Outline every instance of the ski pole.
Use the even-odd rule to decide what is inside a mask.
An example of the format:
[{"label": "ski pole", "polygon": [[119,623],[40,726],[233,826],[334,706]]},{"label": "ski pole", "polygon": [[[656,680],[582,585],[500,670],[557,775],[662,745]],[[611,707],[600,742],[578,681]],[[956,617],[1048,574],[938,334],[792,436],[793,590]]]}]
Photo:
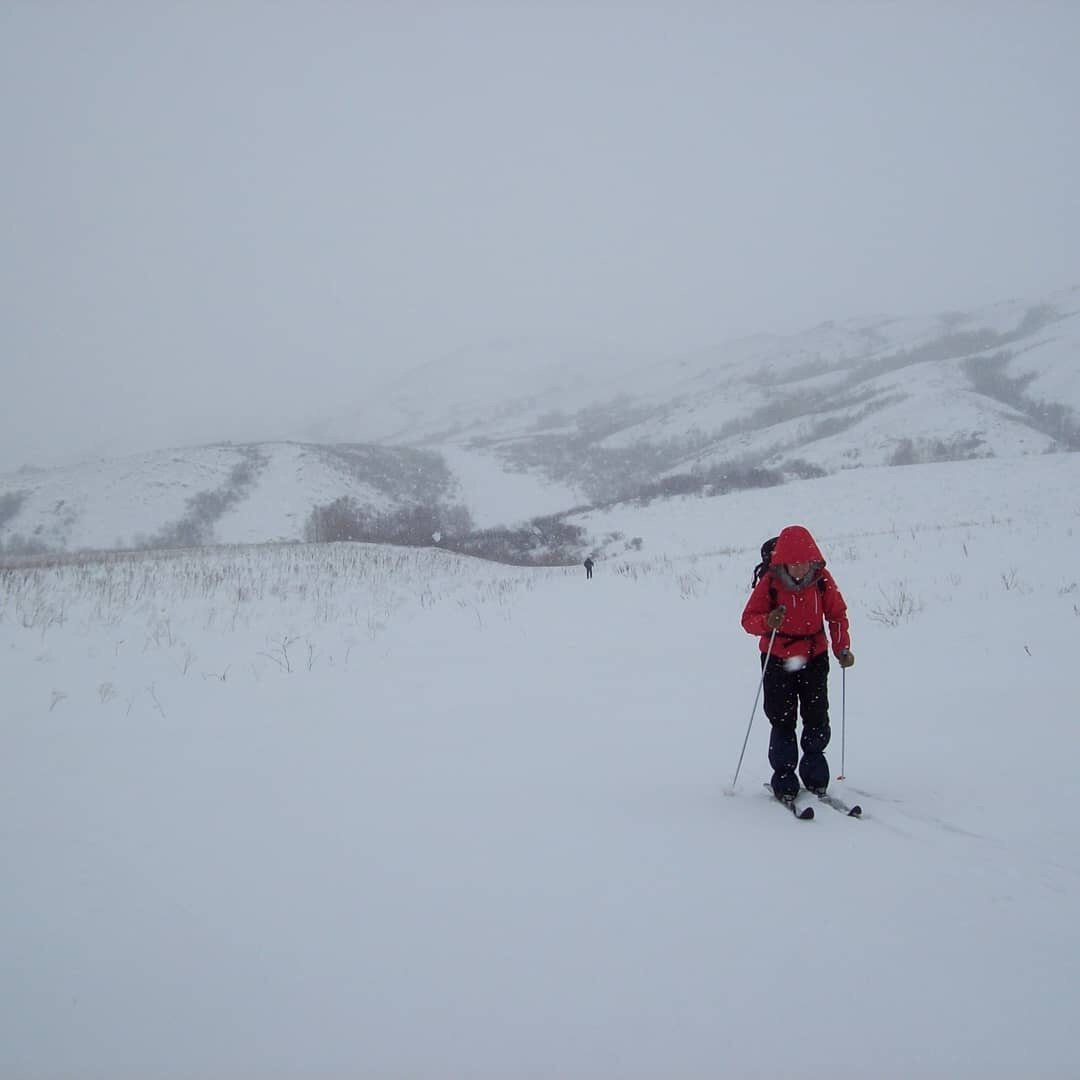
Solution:
[{"label": "ski pole", "polygon": [[770,658],[777,630],[773,628],[768,647],[762,667],[762,672],[752,708],[747,730],[734,777],[731,784],[731,790],[734,790],[746,750],[756,708],[762,690],[766,668]]},{"label": "ski pole", "polygon": [[846,779],[845,770],[846,744],[846,668],[842,668],[842,721],[841,728],[842,732],[841,745],[842,757],[841,772],[836,780],[842,780]]}]

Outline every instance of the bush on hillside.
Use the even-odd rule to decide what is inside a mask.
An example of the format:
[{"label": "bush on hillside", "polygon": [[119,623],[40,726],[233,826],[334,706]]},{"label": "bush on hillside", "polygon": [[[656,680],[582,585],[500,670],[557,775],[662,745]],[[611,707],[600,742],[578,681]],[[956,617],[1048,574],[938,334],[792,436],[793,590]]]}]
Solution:
[{"label": "bush on hillside", "polygon": [[309,543],[360,542],[407,546],[436,546],[463,554],[518,565],[569,565],[577,562],[586,538],[584,528],[570,524],[561,516],[539,517],[518,528],[499,527],[474,530],[467,509],[460,505],[410,506],[383,513],[365,507],[349,496],[344,496],[324,506],[314,508],[305,526],[304,537]]},{"label": "bush on hillside", "polygon": [[29,493],[23,490],[0,494],[0,529],[18,515]]}]

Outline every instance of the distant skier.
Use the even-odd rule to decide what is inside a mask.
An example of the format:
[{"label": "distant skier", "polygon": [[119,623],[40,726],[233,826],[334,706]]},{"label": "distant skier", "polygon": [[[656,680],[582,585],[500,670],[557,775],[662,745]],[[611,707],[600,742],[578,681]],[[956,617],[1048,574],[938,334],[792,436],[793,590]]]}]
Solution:
[{"label": "distant skier", "polygon": [[586,574],[587,580],[592,578],[594,563],[591,557],[587,557],[583,564],[586,570]]},{"label": "distant skier", "polygon": [[[826,639],[825,623],[833,650],[842,668],[853,666],[855,659],[850,647],[846,604],[814,539],[806,528],[795,524],[782,530],[770,553],[768,542],[762,549],[762,563],[755,572],[754,587],[742,615],[742,625],[747,632],[758,636],[763,669],[764,711],[771,724],[769,762],[773,769],[771,784],[776,797],[789,802],[799,792],[799,778],[812,793],[824,794],[831,776],[824,752],[830,740],[827,686],[829,644]],[[796,737],[797,712],[802,711],[801,762]]]}]

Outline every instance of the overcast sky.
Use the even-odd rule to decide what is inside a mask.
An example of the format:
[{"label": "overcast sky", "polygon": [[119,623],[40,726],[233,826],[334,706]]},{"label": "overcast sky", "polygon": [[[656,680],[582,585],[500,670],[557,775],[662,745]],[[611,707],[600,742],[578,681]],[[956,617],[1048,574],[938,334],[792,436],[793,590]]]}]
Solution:
[{"label": "overcast sky", "polygon": [[1080,283],[1080,3],[913,2],[579,3],[230,2],[0,0],[0,471],[116,449],[290,434],[312,419],[339,414],[396,373],[492,337],[547,336],[671,352],[762,330],[794,331],[825,319],[880,312],[919,313],[1045,293]]}]

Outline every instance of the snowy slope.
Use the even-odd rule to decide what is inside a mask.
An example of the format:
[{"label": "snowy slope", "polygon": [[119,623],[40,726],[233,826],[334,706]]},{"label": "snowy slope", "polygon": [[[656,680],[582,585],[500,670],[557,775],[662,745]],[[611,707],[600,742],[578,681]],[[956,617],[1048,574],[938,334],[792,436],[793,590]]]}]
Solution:
[{"label": "snowy slope", "polygon": [[[666,475],[742,459],[783,470],[794,458],[832,473],[838,469],[891,463],[900,443],[911,439],[956,456],[1011,456],[1075,448],[1080,419],[1080,315],[1074,310],[1047,326],[990,348],[971,348],[965,334],[1014,333],[1025,319],[1012,304],[1006,310],[990,309],[984,324],[937,326],[934,331],[908,326],[913,336],[899,344],[893,339],[851,362],[839,351],[813,353],[815,360],[796,364],[794,350],[779,364],[765,352],[724,383],[698,374],[698,388],[672,402],[664,411],[622,428],[597,444],[611,450],[678,439],[692,432],[701,446],[673,459]],[[1071,422],[1071,440],[1062,441],[1063,431],[1041,421],[1036,403],[1054,402]],[[999,397],[978,382],[974,372],[1000,366]],[[998,329],[1009,317],[1017,318],[1006,330]]]},{"label": "snowy slope", "polygon": [[116,460],[104,460],[66,467],[0,476],[0,491],[17,499],[18,512],[0,523],[0,539],[19,537],[55,548],[75,550],[141,546],[181,522],[206,518],[209,542],[242,543],[302,539],[304,524],[313,507],[347,495],[370,507],[381,508],[396,504],[400,499],[315,447],[283,442],[170,449]]},{"label": "snowy slope", "polygon": [[[114,561],[9,571],[0,576],[0,681],[4,689],[0,834],[9,886],[0,892],[0,1074],[11,1076],[717,1077],[1069,1077],[1080,1071],[1072,1020],[1080,965],[1080,850],[1073,811],[1078,736],[1071,682],[1080,579],[1068,556],[1080,525],[1078,454],[846,472],[800,485],[610,511],[594,524],[646,537],[641,553],[607,551],[590,583],[579,570],[515,570],[434,552],[335,545],[112,557]],[[756,643],[737,625],[760,539],[796,519],[815,530],[850,606],[856,667],[832,674],[833,772],[839,772],[841,721],[847,780],[833,787],[866,808],[863,822],[821,808],[814,822],[796,822],[765,795],[767,727],[757,709],[737,794],[727,796],[757,687]]]},{"label": "snowy slope", "polygon": [[1080,450],[1080,289],[1054,296],[1003,303],[975,312],[897,319],[882,317],[828,323],[789,337],[758,335],[692,355],[649,359],[610,349],[584,349],[563,343],[517,342],[470,350],[424,367],[367,402],[363,412],[323,425],[324,438],[365,439],[347,444],[269,443],[200,447],[0,477],[0,543],[10,552],[34,545],[72,550],[155,543],[187,544],[300,540],[312,509],[345,497],[375,511],[407,506],[463,504],[477,526],[514,525],[540,515],[630,498],[661,482],[705,483],[711,473],[767,469],[786,479],[859,468],[978,458],[1010,458]]},{"label": "snowy slope", "polygon": [[608,387],[629,367],[633,369],[645,361],[635,350],[596,345],[591,347],[556,339],[518,339],[494,341],[460,350],[419,367],[386,386],[383,392],[368,399],[360,408],[344,416],[329,419],[304,434],[319,442],[356,441],[386,441],[414,444],[438,441],[496,423],[526,424],[553,407],[563,407],[569,401],[587,403],[596,396],[595,386]]},{"label": "snowy slope", "polygon": [[310,447],[299,444],[265,444],[259,447],[266,460],[257,482],[249,493],[223,516],[216,530],[217,541],[224,543],[256,543],[265,541],[302,539],[305,521],[314,506],[327,504],[342,496],[350,496],[367,505],[382,508],[393,504],[393,498],[361,479],[334,465]]},{"label": "snowy slope", "polygon": [[[763,540],[777,533],[786,523],[802,522],[835,547],[857,551],[868,532],[881,533],[891,552],[903,536],[915,541],[944,530],[961,535],[966,528],[981,530],[996,541],[1026,521],[1043,519],[1052,505],[1063,526],[1056,545],[1066,551],[1073,530],[1080,530],[1080,455],[1067,454],[1006,460],[994,459],[847,471],[842,474],[775,488],[738,492],[717,499],[694,496],[657,500],[646,506],[627,504],[572,516],[595,537],[618,536],[600,548],[606,559],[637,561],[656,557],[691,559],[701,555],[743,557],[742,552],[756,553]],[[904,576],[907,567],[893,554],[880,573],[893,579]],[[642,537],[640,554],[625,551],[627,538]],[[1069,560],[1051,559],[1055,570]]]},{"label": "snowy slope", "polygon": [[440,452],[456,479],[455,499],[467,506],[477,527],[484,528],[531,519],[538,516],[560,513],[585,501],[582,493],[570,485],[547,480],[533,472],[523,470],[509,471],[494,458],[478,450],[452,444],[440,446]]},{"label": "snowy slope", "polygon": [[929,317],[867,318],[825,324],[791,337],[757,335],[700,353],[641,361],[607,352],[594,362],[553,346],[546,352],[513,343],[448,358],[398,382],[384,400],[394,421],[374,423],[371,410],[339,429],[397,441],[425,441],[441,450],[467,449],[475,466],[484,457],[496,468],[578,494],[575,502],[620,499],[642,483],[736,464],[769,468],[792,474],[917,461],[1020,456],[1080,448],[1080,289],[1048,297],[1009,301],[972,312],[948,312]]},{"label": "snowy slope", "polygon": [[[1079,287],[1053,296],[1004,302],[973,312],[902,318],[878,317],[823,324],[795,336],[758,335],[694,354],[646,359],[625,351],[597,350],[590,352],[559,343],[503,342],[455,354],[404,377],[340,427],[326,426],[319,436],[409,442],[508,438],[559,426],[552,413],[570,417],[584,409],[606,407],[617,401],[654,415],[634,421],[630,442],[672,435],[670,413],[680,414],[674,434],[693,427],[714,433],[733,418],[754,412],[787,391],[812,389],[823,373],[838,373],[855,386],[892,361],[902,362],[903,353],[939,347],[954,357],[934,356],[941,361],[1007,349],[1020,352],[1048,340],[1060,343],[1056,352],[1045,356],[1046,367],[1061,368],[1080,339],[1080,291]],[[1068,381],[1052,399],[1080,412],[1080,399]],[[1037,357],[1026,360],[1028,367],[1041,367]]]},{"label": "snowy slope", "polygon": [[217,489],[242,459],[235,449],[223,445],[189,449],[167,449],[151,454],[38,471],[25,471],[3,477],[0,490],[25,495],[17,515],[6,522],[5,532],[9,535],[17,533],[55,547],[106,547],[131,545],[136,536],[155,533],[164,523],[182,518],[187,501],[196,492]]},{"label": "snowy slope", "polygon": [[1080,336],[1074,319],[1068,323],[1042,336],[1029,348],[1020,353],[1008,366],[1010,373],[1018,377],[1033,376],[1027,391],[1038,399],[1065,404],[1074,411],[1080,411]]},{"label": "snowy slope", "polygon": [[672,474],[741,459],[760,460],[766,467],[782,469],[794,456],[829,473],[845,468],[888,465],[912,442],[944,457],[1012,457],[1053,452],[1062,447],[1052,436],[1034,428],[1021,410],[973,392],[964,366],[967,360],[917,364],[860,384],[857,402],[848,405],[847,396],[837,391],[837,406],[832,408],[826,400],[818,410],[710,442],[704,450],[683,457],[668,472]]}]

